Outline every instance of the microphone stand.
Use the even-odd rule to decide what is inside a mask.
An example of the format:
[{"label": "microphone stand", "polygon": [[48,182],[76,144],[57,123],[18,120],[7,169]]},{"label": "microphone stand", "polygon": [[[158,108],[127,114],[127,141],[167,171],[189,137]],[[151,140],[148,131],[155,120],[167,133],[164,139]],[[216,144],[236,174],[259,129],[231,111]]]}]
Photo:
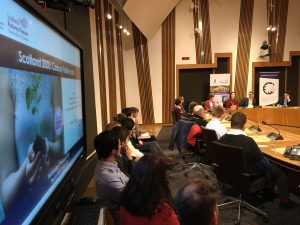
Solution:
[{"label": "microphone stand", "polygon": [[264,121],[262,121],[262,124],[269,126],[276,130],[278,133],[276,133],[272,132],[267,135],[268,138],[276,140],[284,140],[283,136],[280,134],[280,130],[273,126],[269,124]]},{"label": "microphone stand", "polygon": [[262,131],[258,124],[259,123],[254,122],[256,123],[256,127],[255,125],[250,126],[248,129],[252,131],[256,131],[261,132]]}]

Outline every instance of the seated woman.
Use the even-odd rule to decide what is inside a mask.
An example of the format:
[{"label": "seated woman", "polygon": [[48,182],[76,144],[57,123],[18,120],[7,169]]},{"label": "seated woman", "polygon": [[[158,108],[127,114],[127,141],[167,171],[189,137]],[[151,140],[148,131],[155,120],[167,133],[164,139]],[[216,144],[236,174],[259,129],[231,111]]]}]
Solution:
[{"label": "seated woman", "polygon": [[140,224],[147,225],[155,224],[156,225],[180,225],[172,206],[172,198],[166,177],[166,164],[163,158],[157,154],[145,154],[136,164],[136,166],[132,173],[128,183],[125,188],[121,198],[120,221],[122,225]]},{"label": "seated woman", "polygon": [[226,109],[237,109],[238,107],[238,101],[239,100],[235,99],[235,92],[231,92],[230,95],[229,99],[226,101]]}]

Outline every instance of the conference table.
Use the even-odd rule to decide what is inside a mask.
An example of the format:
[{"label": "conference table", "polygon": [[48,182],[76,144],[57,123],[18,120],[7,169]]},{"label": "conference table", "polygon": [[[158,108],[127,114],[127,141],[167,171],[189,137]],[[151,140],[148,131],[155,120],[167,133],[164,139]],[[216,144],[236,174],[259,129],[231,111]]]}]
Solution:
[{"label": "conference table", "polygon": [[[300,108],[281,108],[265,107],[263,108],[246,108],[238,109],[231,113],[238,111],[240,111],[246,114],[248,119],[245,130],[246,134],[254,139],[258,145],[265,156],[271,161],[279,165],[286,174],[288,176],[289,186],[290,189],[293,193],[300,194],[300,160],[292,160],[284,156],[283,154],[287,146],[297,145],[300,144],[300,128],[296,128],[300,126]],[[290,127],[294,127],[299,132],[290,132],[279,128],[281,136],[283,136],[284,140],[271,140],[266,136],[271,132],[277,132],[275,129],[268,125],[261,124],[262,120],[269,124],[273,124]],[[262,131],[261,132],[249,130],[249,128],[254,125],[255,126],[259,125]],[[223,120],[223,124],[229,129],[230,127],[230,121]]]}]

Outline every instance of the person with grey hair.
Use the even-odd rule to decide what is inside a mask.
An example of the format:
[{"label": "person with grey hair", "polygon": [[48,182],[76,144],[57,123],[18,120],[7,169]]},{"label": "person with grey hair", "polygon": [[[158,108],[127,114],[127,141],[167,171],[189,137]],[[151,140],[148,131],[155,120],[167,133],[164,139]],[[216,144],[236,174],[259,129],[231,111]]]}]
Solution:
[{"label": "person with grey hair", "polygon": [[204,109],[201,105],[197,105],[193,108],[193,112],[192,116],[193,115],[191,119],[189,120],[196,123],[200,126],[206,127],[204,126],[206,126],[208,122],[204,119]]},{"label": "person with grey hair", "polygon": [[217,192],[215,187],[210,183],[206,181],[200,180],[190,180],[178,191],[175,205],[177,213],[178,218],[181,225],[218,225],[218,219],[217,196]]}]

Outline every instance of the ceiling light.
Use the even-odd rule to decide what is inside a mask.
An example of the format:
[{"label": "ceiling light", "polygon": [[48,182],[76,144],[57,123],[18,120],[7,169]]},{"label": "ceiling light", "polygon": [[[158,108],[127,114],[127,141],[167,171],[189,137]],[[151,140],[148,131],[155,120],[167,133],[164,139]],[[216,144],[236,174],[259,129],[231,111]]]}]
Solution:
[{"label": "ceiling light", "polygon": [[269,25],[267,28],[267,31],[271,30],[272,26],[273,25]]},{"label": "ceiling light", "polygon": [[126,35],[129,36],[130,34],[129,30],[128,32],[127,30]]},{"label": "ceiling light", "polygon": [[108,13],[106,15],[107,19],[111,20],[112,19],[112,15]]},{"label": "ceiling light", "polygon": [[277,29],[276,25],[275,27],[274,25],[271,29],[271,31],[276,31]]},{"label": "ceiling light", "polygon": [[123,31],[123,33],[127,33],[128,32],[126,28],[124,28]]},{"label": "ceiling light", "polygon": [[121,25],[119,25],[119,29],[122,29],[124,27]]}]

